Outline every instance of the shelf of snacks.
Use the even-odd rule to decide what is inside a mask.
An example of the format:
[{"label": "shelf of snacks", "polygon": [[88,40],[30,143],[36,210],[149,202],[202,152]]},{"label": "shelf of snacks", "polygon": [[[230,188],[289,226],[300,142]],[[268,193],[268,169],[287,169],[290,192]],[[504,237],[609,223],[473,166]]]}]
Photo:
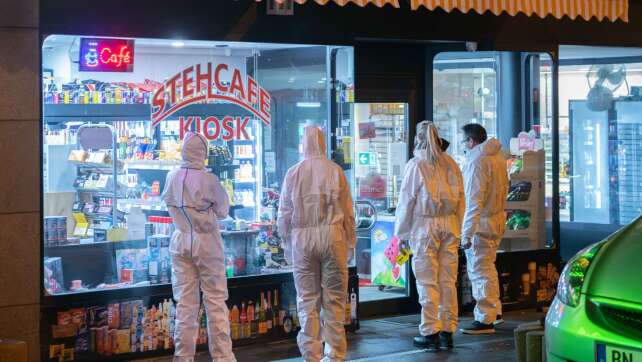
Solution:
[{"label": "shelf of snacks", "polygon": [[507,251],[538,249],[543,248],[545,244],[544,208],[545,186],[545,153],[543,140],[538,137],[534,131],[528,133],[524,132],[520,133],[518,137],[511,139],[510,146],[510,158],[507,163],[510,181],[510,188],[507,197],[507,213],[506,230],[500,249]]}]

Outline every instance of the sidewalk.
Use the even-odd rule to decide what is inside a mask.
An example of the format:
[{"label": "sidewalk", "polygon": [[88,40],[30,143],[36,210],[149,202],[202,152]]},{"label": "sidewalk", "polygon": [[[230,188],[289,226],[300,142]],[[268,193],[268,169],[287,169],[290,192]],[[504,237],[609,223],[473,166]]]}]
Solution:
[{"label": "sidewalk", "polygon": [[[539,319],[544,315],[533,311],[507,312],[504,317],[506,322],[496,328],[496,335],[472,336],[464,335],[459,332],[455,335],[455,348],[451,351],[443,350],[437,353],[430,353],[413,347],[412,338],[418,334],[419,315],[411,315],[362,321],[360,330],[356,333],[348,335],[348,351],[347,360],[357,362],[374,361],[378,362],[389,361],[399,362],[420,361],[509,361],[514,361],[515,357],[513,338],[513,330],[519,324],[526,321],[534,321]],[[235,349],[236,358],[240,362],[261,362],[270,361],[287,362],[302,361],[294,339],[270,344],[244,347]],[[211,360],[206,352],[197,356],[197,361],[202,362]],[[465,317],[460,320],[460,326],[465,326],[472,322],[472,317]],[[151,360],[157,362],[171,362],[171,357]]]}]

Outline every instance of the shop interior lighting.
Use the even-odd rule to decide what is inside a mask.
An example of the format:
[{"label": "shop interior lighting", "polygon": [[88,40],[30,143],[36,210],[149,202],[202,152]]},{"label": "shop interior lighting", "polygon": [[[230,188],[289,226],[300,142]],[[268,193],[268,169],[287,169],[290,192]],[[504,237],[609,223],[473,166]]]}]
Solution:
[{"label": "shop interior lighting", "polygon": [[172,47],[182,47],[186,44],[182,41],[174,41],[171,43]]},{"label": "shop interior lighting", "polygon": [[296,105],[297,107],[304,108],[318,108],[321,106],[320,102],[297,102]]}]

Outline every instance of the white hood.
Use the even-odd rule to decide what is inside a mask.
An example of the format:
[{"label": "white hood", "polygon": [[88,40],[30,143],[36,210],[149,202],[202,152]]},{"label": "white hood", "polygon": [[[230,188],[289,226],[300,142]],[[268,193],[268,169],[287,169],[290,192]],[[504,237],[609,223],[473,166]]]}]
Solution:
[{"label": "white hood", "polygon": [[188,132],[184,137],[181,154],[183,161],[180,167],[194,169],[204,169],[205,161],[208,155],[208,143],[204,136],[198,133]]},{"label": "white hood", "polygon": [[317,157],[326,157],[326,150],[325,139],[322,131],[316,126],[306,126],[304,129],[304,136],[302,142],[304,159],[307,159]]}]

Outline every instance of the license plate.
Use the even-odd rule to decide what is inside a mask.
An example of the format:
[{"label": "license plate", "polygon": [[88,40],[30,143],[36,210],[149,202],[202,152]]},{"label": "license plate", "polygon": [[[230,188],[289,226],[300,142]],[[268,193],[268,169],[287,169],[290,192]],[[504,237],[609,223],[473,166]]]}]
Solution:
[{"label": "license plate", "polygon": [[596,362],[642,362],[642,351],[623,347],[603,344],[598,343],[596,346]]}]

